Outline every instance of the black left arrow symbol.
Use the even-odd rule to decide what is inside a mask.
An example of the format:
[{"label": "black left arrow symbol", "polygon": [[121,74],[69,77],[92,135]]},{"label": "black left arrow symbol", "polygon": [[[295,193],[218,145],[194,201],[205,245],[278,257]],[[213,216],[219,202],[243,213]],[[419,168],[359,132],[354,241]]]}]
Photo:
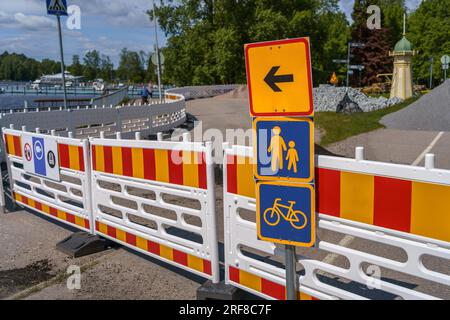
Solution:
[{"label": "black left arrow symbol", "polygon": [[274,92],[282,92],[282,91],[277,85],[277,83],[284,83],[293,82],[294,78],[293,74],[281,75],[276,75],[276,72],[279,70],[280,66],[273,66],[266,76],[265,76],[264,80],[271,88]]}]

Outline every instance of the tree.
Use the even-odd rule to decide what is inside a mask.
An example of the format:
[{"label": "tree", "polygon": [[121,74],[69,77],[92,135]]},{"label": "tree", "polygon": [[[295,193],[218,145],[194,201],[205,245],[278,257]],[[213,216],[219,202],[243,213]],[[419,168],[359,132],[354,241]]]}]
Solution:
[{"label": "tree", "polygon": [[407,37],[419,54],[413,58],[413,74],[416,81],[423,84],[428,84],[429,78],[430,58],[434,57],[433,76],[435,82],[439,83],[439,80],[443,78],[443,71],[440,61],[441,55],[450,53],[450,33],[449,4],[449,0],[428,0],[422,2],[416,11],[410,15],[407,32]]},{"label": "tree", "polygon": [[[245,43],[303,36],[309,36],[311,40],[313,72],[315,81],[327,80],[334,68],[328,61],[333,54],[345,52],[345,45],[348,35],[348,26],[344,15],[338,10],[338,0],[232,0],[224,1],[202,0],[165,1],[155,12],[161,27],[168,37],[165,53],[166,60],[164,80],[177,85],[209,84],[224,83],[242,83],[246,80],[243,47]],[[149,12],[150,20],[154,13]]]},{"label": "tree", "polygon": [[83,75],[83,66],[80,62],[80,58],[79,55],[74,55],[72,59],[72,63],[71,66],[68,67],[68,71],[71,72],[72,75],[77,76]]},{"label": "tree", "polygon": [[105,55],[101,55],[100,64],[99,76],[106,81],[111,82],[113,77],[113,64],[111,61],[110,57]]},{"label": "tree", "polygon": [[91,50],[93,51],[88,51],[85,55],[83,59],[84,61],[84,70],[83,74],[86,80],[93,80],[99,77],[101,60],[99,51],[95,50]]},{"label": "tree", "polygon": [[[399,10],[403,10],[404,0],[355,0],[352,16],[354,22],[351,28],[352,41],[364,43],[365,48],[355,48],[352,52],[355,56],[352,62],[363,65],[364,69],[360,74],[360,78],[355,76],[351,78],[354,85],[368,85],[382,80],[376,77],[379,73],[392,73],[393,59],[389,55],[389,51],[393,49],[394,34],[398,28],[398,24],[393,19],[401,19],[397,17]],[[368,20],[367,8],[371,5],[378,5],[381,10],[381,29],[376,29],[370,30],[367,26],[367,18]],[[400,33],[395,41],[399,40]],[[387,15],[390,19],[385,19]]]},{"label": "tree", "polygon": [[132,51],[127,50],[127,48],[123,48],[121,51],[119,65],[117,72],[119,78],[123,80],[130,81],[134,83],[142,83],[145,79],[145,73],[144,68],[143,61],[139,53]]}]

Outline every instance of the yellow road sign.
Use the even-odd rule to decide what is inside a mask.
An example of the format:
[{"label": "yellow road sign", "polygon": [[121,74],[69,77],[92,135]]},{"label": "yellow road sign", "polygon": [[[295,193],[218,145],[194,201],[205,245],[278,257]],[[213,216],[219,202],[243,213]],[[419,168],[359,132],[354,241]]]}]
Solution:
[{"label": "yellow road sign", "polygon": [[293,39],[247,44],[245,48],[246,66],[250,108],[250,114],[253,116],[312,116],[314,112],[313,106],[309,38],[297,38]]}]

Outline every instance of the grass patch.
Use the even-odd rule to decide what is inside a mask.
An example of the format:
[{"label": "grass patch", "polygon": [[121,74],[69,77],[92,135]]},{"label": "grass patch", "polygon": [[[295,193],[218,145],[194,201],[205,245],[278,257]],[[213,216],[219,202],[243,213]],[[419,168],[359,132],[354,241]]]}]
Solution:
[{"label": "grass patch", "polygon": [[324,134],[321,139],[321,145],[325,146],[335,142],[340,141],[349,137],[374,130],[385,127],[378,122],[382,119],[381,118],[390,113],[398,111],[404,108],[415,101],[420,97],[412,97],[396,105],[375,111],[362,113],[346,114],[331,112],[317,112],[314,117],[315,123],[317,127],[324,131]]}]

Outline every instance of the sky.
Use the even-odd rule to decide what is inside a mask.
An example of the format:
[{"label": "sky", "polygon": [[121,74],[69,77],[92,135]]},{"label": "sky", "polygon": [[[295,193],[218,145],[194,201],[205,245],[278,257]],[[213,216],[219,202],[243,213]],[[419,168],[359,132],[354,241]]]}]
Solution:
[{"label": "sky", "polygon": [[[155,42],[153,26],[145,12],[151,7],[151,0],[67,0],[68,5],[76,5],[80,7],[81,13],[81,29],[68,30],[66,23],[67,17],[62,17],[62,26],[64,49],[64,57],[66,64],[70,64],[75,53],[82,57],[89,50],[97,49],[103,54],[110,56],[115,66],[117,67],[120,51],[124,47],[134,51],[143,50],[147,52],[153,51],[153,47]],[[21,53],[39,60],[46,58],[59,60],[59,48],[56,24],[56,17],[47,15],[45,0],[0,0],[0,52],[4,51]],[[353,0],[340,0],[340,6],[349,19],[353,5]],[[415,9],[422,0],[406,0],[409,9]],[[160,45],[164,45],[166,41],[164,34],[159,30],[158,34]],[[157,4],[160,0],[155,0]]]}]

